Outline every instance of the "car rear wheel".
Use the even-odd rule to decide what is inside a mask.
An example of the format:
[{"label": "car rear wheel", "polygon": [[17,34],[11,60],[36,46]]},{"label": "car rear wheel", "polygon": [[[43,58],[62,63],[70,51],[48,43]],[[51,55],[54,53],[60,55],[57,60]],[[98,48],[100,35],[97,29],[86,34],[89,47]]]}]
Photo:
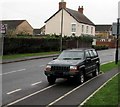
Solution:
[{"label": "car rear wheel", "polygon": [[50,85],[55,84],[56,78],[53,76],[47,76],[47,79]]}]

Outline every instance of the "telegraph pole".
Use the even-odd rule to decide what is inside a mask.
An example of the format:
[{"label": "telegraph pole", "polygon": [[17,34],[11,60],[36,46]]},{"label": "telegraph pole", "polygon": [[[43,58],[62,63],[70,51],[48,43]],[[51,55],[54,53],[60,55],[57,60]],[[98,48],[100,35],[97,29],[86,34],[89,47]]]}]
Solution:
[{"label": "telegraph pole", "polygon": [[62,9],[61,16],[61,32],[60,45],[60,52],[62,52],[62,47],[63,49],[62,44],[64,43],[62,43],[63,31],[63,4],[64,0],[61,0],[62,4],[62,8],[60,9]]},{"label": "telegraph pole", "polygon": [[61,33],[60,46],[60,51],[62,51],[62,42],[63,30],[63,8],[62,8],[61,21]]},{"label": "telegraph pole", "polygon": [[118,18],[117,21],[117,35],[116,48],[116,58],[115,56],[116,60],[115,58],[115,63],[118,64],[118,53],[119,41],[119,20],[120,18]]}]

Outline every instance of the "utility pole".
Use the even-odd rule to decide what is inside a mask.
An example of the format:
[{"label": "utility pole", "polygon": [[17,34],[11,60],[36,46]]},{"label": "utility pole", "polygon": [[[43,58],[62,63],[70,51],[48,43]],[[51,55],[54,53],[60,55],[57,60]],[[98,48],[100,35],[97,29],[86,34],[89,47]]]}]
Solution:
[{"label": "utility pole", "polygon": [[63,8],[62,8],[61,21],[61,32],[60,45],[60,51],[62,51],[62,42],[63,30]]},{"label": "utility pole", "polygon": [[119,22],[120,18],[118,18],[117,21],[117,35],[116,48],[116,52],[115,63],[118,64],[118,53],[119,41]]}]

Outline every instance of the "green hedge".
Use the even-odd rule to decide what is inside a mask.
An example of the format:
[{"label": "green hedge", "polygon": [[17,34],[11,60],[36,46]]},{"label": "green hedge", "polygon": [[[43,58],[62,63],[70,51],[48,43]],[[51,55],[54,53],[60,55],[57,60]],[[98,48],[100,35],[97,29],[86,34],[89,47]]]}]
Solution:
[{"label": "green hedge", "polygon": [[49,39],[39,38],[41,39],[35,38],[5,38],[4,41],[4,54],[8,54],[23,53],[34,53],[41,52],[54,51],[58,51],[59,49],[59,40],[57,39]]},{"label": "green hedge", "polygon": [[105,45],[101,45],[101,46],[100,46],[95,45],[91,47],[97,50],[104,50],[109,48],[109,47]]},{"label": "green hedge", "polygon": [[[25,53],[31,53],[44,52],[55,51],[59,51],[60,49],[60,36],[55,36],[57,37],[47,37],[43,38],[29,37],[5,37],[4,40],[4,49],[3,51],[4,55],[9,54]],[[83,46],[91,46],[92,42],[92,38],[90,37],[64,37],[63,40],[63,49],[65,46],[65,49],[72,48],[76,48],[76,43],[78,39],[79,41],[79,47],[81,46],[85,47]]]}]

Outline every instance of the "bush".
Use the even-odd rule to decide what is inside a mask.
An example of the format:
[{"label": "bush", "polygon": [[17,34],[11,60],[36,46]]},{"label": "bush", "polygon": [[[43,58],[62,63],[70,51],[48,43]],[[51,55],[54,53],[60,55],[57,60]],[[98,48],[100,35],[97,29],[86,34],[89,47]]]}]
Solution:
[{"label": "bush", "polygon": [[92,48],[94,48],[96,50],[104,50],[110,48],[108,46],[104,45],[96,46],[98,45],[93,45]]},{"label": "bush", "polygon": [[49,39],[39,38],[41,39],[35,38],[5,38],[4,41],[5,39],[4,44],[4,54],[9,54],[24,53],[34,53],[41,52],[54,51],[58,51],[59,49],[59,40],[55,39]]},{"label": "bush", "polygon": [[[61,40],[60,36],[54,35],[53,35],[46,37],[43,38],[39,37],[39,38],[27,36],[23,36],[23,38],[20,34],[18,37],[5,37],[4,42],[4,48],[3,52],[5,56],[5,54],[10,54],[27,53],[31,53],[44,52],[55,51],[59,51],[60,49],[60,38]],[[82,47],[86,47],[88,46],[90,47],[92,43],[92,37],[89,37],[85,36],[87,37],[80,36],[82,37],[64,37],[62,42],[63,48],[64,49],[72,48],[76,48],[78,44],[79,47],[78,48]],[[79,44],[76,43],[79,42]]]}]

